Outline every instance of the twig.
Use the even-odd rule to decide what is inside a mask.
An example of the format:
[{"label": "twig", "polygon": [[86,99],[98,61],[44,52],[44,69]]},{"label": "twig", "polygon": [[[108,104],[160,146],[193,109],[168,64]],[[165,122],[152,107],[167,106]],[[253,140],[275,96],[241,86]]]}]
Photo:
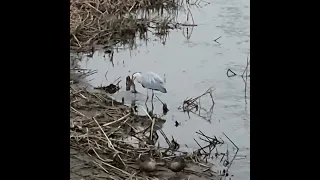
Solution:
[{"label": "twig", "polygon": [[239,150],[238,146],[224,133],[223,133],[230,142],[235,146],[237,150],[235,154],[228,167],[228,170],[230,168]]},{"label": "twig", "polygon": [[125,124],[130,118],[128,118],[122,123],[120,123],[122,124],[118,126],[114,131],[107,135],[109,136],[113,134],[121,128],[121,126]]},{"label": "twig", "polygon": [[106,71],[105,76],[106,81],[108,82],[107,75],[108,71]]},{"label": "twig", "polygon": [[[237,74],[230,69],[227,70],[227,71],[227,76],[230,77],[236,76]],[[228,73],[231,72],[232,74],[233,75],[229,75]]]},{"label": "twig", "polygon": [[150,135],[150,139],[152,142],[152,136],[153,138],[152,134],[153,136],[153,130],[155,122],[155,120],[156,119],[152,118],[151,117],[147,111],[146,111],[142,105],[140,105],[144,111],[151,121],[152,122]]},{"label": "twig", "polygon": [[130,113],[129,113],[124,116],[115,121],[107,123],[101,126],[105,126],[103,127],[111,125],[120,121],[121,121],[130,115]]},{"label": "twig", "polygon": [[194,140],[200,148],[199,151],[202,150],[206,155],[207,153],[201,145],[193,138]]},{"label": "twig", "polygon": [[243,77],[244,73],[246,73],[246,78],[247,76],[247,72],[249,64],[250,63],[248,58],[249,56],[248,54],[247,58],[247,62],[246,67],[241,76]]},{"label": "twig", "polygon": [[115,80],[114,80],[112,84],[113,84],[118,80],[122,77],[121,76],[119,77]]},{"label": "twig", "polygon": [[[119,152],[114,148],[114,147],[112,143],[101,127],[97,121],[94,117],[91,118],[95,121],[99,128],[106,138],[108,142],[108,146],[109,146],[117,153]],[[117,154],[118,158],[119,158],[125,167],[126,167],[126,165],[123,161],[119,154]]]},{"label": "twig", "polygon": [[132,175],[131,174],[118,168],[111,165],[105,162],[101,161],[102,164],[107,165],[107,166],[117,170],[123,173],[128,176]]},{"label": "twig", "polygon": [[215,42],[219,44],[220,44],[217,40],[221,38],[222,36],[217,37],[219,38],[214,39]]},{"label": "twig", "polygon": [[155,95],[158,100],[163,104],[164,104],[162,100],[161,102],[161,99],[156,95]]}]

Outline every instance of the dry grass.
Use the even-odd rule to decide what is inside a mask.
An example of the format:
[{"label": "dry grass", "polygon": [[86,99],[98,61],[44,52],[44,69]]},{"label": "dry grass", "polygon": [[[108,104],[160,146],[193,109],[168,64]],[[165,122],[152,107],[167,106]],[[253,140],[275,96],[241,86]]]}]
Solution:
[{"label": "dry grass", "polygon": [[[167,8],[171,13],[173,9],[177,9],[177,8],[181,0],[70,0],[70,50],[76,52],[87,52],[92,51],[95,46],[111,46],[120,42],[133,40],[139,32],[141,38],[141,35],[146,33],[148,28],[167,29],[173,26],[169,26],[171,19],[167,17],[165,18],[161,17],[151,18],[146,16],[141,17],[142,11],[145,15],[155,11],[162,11]],[[154,23],[157,25],[152,26]],[[140,13],[140,16],[136,15]]]},{"label": "dry grass", "polygon": [[[85,168],[90,169],[99,169],[105,178],[110,179],[143,179],[143,175],[139,171],[136,161],[139,154],[147,154],[152,155],[156,161],[160,162],[157,173],[151,175],[156,179],[167,179],[175,174],[166,168],[165,163],[170,161],[174,156],[174,154],[182,154],[188,163],[188,167],[183,174],[191,179],[199,179],[200,175],[204,179],[209,179],[216,175],[210,168],[212,165],[206,164],[198,154],[199,150],[195,150],[194,153],[187,153],[179,151],[175,149],[166,148],[156,144],[159,137],[157,133],[160,129],[156,124],[160,122],[165,122],[165,120],[152,117],[148,115],[142,116],[136,114],[132,108],[115,101],[108,97],[108,95],[102,92],[90,92],[74,83],[80,81],[76,79],[71,79],[70,84],[70,148],[78,152],[77,155],[70,154],[70,158],[76,157],[77,159],[81,159],[83,164],[71,165],[72,169],[70,173],[75,172],[75,166],[84,166],[81,169]],[[91,71],[87,72],[83,71],[81,76],[85,76],[94,73]],[[160,130],[163,137],[167,139],[166,135]],[[169,148],[174,146],[167,141]],[[80,155],[81,153],[86,155],[87,157]],[[80,169],[76,173],[80,174]]]}]

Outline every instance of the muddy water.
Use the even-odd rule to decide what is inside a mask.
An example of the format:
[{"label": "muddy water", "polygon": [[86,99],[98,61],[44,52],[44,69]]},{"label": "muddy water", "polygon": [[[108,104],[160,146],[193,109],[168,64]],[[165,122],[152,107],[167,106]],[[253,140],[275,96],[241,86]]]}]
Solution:
[{"label": "muddy water", "polygon": [[[170,110],[168,114],[164,117],[167,121],[163,127],[164,132],[169,136],[173,135],[182,146],[187,145],[191,150],[199,147],[192,138],[198,138],[196,131],[200,130],[209,136],[221,136],[228,144],[229,150],[232,156],[234,151],[231,143],[222,135],[223,131],[240,149],[229,172],[233,175],[232,179],[243,180],[250,180],[250,78],[248,78],[246,100],[245,96],[245,81],[239,76],[228,78],[226,74],[228,68],[241,75],[245,68],[250,46],[250,0],[217,0],[200,9],[193,8],[192,11],[195,22],[198,26],[193,29],[192,36],[188,41],[181,31],[173,31],[167,39],[165,45],[154,37],[147,44],[140,42],[138,49],[131,51],[121,51],[114,54],[114,66],[99,53],[93,55],[93,60],[83,61],[82,68],[98,69],[98,73],[92,76],[91,84],[95,86],[102,84],[106,85],[121,76],[122,80],[121,87],[125,86],[125,77],[136,71],[153,71],[166,78],[167,94],[159,94],[160,99],[167,103]],[[177,109],[185,98],[198,96],[211,86],[215,88],[214,94],[215,106],[211,122],[206,121],[195,115],[188,116]],[[208,96],[207,98],[200,99],[204,107],[209,108],[210,100]],[[160,112],[161,104],[155,102],[155,111]],[[178,121],[182,124],[175,128],[174,121]],[[142,90],[140,100],[145,96],[146,92]],[[105,80],[105,71],[109,71],[107,75],[109,82]],[[186,18],[180,15],[179,19],[183,20]],[[213,41],[220,36],[217,42]],[[162,139],[160,143],[165,143]]]}]

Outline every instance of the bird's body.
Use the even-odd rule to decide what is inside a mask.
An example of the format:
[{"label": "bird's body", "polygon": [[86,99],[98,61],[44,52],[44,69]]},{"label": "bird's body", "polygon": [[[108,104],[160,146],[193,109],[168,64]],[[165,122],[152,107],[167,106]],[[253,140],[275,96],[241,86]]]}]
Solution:
[{"label": "bird's body", "polygon": [[184,159],[181,157],[177,157],[171,161],[168,166],[168,167],[171,171],[176,172],[176,173],[181,171],[186,167],[186,163]]},{"label": "bird's body", "polygon": [[137,72],[132,75],[132,79],[135,80],[142,85],[143,88],[159,91],[163,93],[166,93],[167,91],[165,87],[164,86],[164,82],[161,77],[157,74],[149,71],[150,72],[140,73],[142,72]]},{"label": "bird's body", "polygon": [[[132,77],[132,81],[131,85],[133,86],[133,92],[137,92],[136,89],[134,82],[135,81],[136,81],[141,84],[143,88],[150,89],[152,90],[152,101],[154,95],[153,91],[159,91],[163,93],[167,93],[167,91],[164,85],[164,82],[162,78],[157,74],[153,72],[149,71],[144,73],[138,72],[133,73]],[[147,95],[147,101],[148,99],[148,93]]]},{"label": "bird's body", "polygon": [[141,171],[146,172],[154,172],[156,169],[156,164],[155,160],[153,160],[150,156],[146,155],[141,155],[140,153],[139,158],[139,167]]}]

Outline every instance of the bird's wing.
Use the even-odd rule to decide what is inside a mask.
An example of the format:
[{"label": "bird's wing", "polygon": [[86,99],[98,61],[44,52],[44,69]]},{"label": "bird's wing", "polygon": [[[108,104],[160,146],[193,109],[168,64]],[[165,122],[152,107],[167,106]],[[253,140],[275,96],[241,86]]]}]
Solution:
[{"label": "bird's wing", "polygon": [[148,77],[150,82],[154,81],[152,82],[156,83],[163,84],[164,82],[161,77],[157,74],[153,72],[147,72],[146,75],[146,77]]},{"label": "bird's wing", "polygon": [[161,77],[155,73],[151,72],[146,72],[148,73],[143,74],[142,85],[143,86],[147,88],[160,90],[164,89],[164,83]]}]

